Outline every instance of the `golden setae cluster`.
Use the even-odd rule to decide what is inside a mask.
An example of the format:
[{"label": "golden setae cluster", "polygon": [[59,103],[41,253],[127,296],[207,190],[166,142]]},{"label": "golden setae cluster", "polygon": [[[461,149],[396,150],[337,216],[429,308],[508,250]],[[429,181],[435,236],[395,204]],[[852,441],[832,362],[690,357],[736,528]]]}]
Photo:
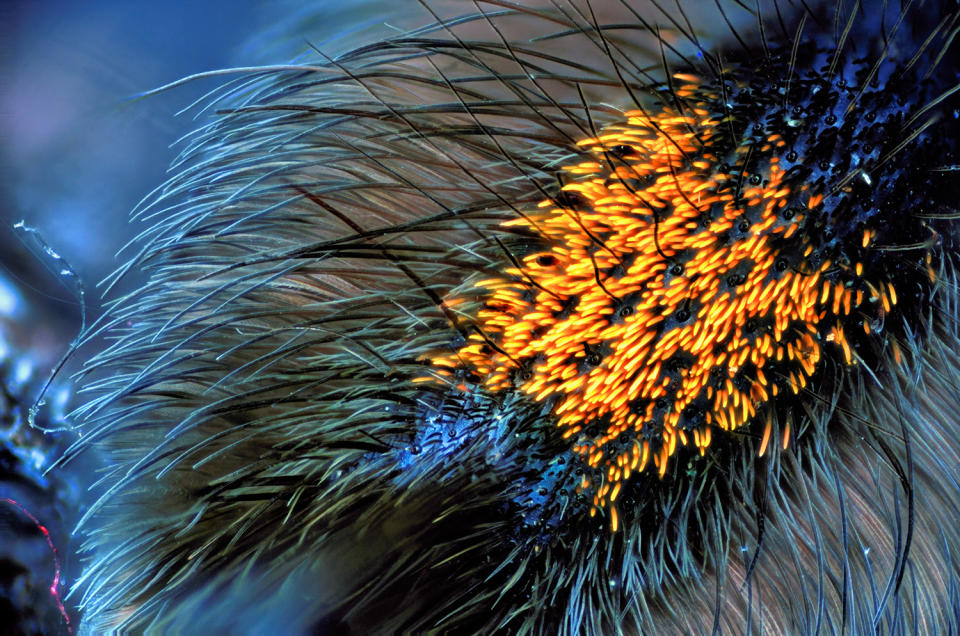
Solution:
[{"label": "golden setae cluster", "polygon": [[[881,313],[897,300],[892,286],[877,288],[860,278],[863,265],[820,259],[802,227],[823,203],[823,195],[805,184],[788,184],[778,156],[786,142],[772,134],[761,144],[733,146],[725,135],[723,115],[703,100],[681,112],[670,108],[626,113],[626,120],[578,143],[590,159],[564,169],[568,182],[558,198],[541,202],[538,210],[506,223],[536,233],[546,247],[528,255],[496,277],[474,282],[484,300],[468,342],[457,351],[431,359],[437,374],[450,379],[461,369],[494,392],[514,387],[538,401],[553,399],[553,413],[576,452],[591,466],[602,468],[600,484],[584,476],[579,488],[593,491],[593,509],[609,507],[614,530],[618,524],[614,503],[624,481],[651,462],[661,476],[678,445],[694,444],[702,454],[710,444],[714,427],[728,432],[746,424],[781,391],[799,392],[816,370],[829,340],[848,365],[857,362],[843,329],[853,311],[868,297]],[[680,96],[696,95],[699,89],[694,83],[679,89]],[[761,453],[767,446],[772,425],[767,414]],[[872,241],[869,229],[861,235],[864,249]]]}]

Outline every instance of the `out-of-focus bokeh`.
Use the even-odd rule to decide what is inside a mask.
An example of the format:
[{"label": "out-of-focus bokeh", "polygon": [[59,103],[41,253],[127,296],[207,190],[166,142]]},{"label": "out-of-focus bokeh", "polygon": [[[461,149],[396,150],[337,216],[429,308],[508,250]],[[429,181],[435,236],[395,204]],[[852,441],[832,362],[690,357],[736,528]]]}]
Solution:
[{"label": "out-of-focus bokeh", "polygon": [[[266,18],[260,3],[220,0],[162,3],[133,1],[9,0],[2,4],[2,82],[0,86],[0,198],[4,274],[11,277],[30,267],[9,254],[8,248],[17,244],[8,226],[21,218],[41,231],[47,242],[71,261],[91,286],[116,266],[114,252],[131,234],[125,219],[138,200],[162,181],[171,157],[170,143],[197,125],[188,114],[176,118],[175,113],[221,81],[196,82],[172,92],[137,100],[136,95],[192,73],[235,65],[256,24]],[[46,281],[29,279],[20,284],[38,285]]]},{"label": "out-of-focus bokeh", "polygon": [[[82,486],[96,470],[90,461],[47,470],[74,438],[66,412],[78,403],[69,376],[80,363],[70,360],[47,393],[35,423],[45,429],[67,429],[46,433],[28,424],[28,413],[49,374],[81,327],[76,278],[82,280],[87,299],[88,323],[100,313],[98,283],[124,259],[114,253],[136,233],[126,220],[138,200],[163,181],[173,153],[169,144],[198,125],[192,114],[175,114],[222,81],[205,79],[164,94],[137,100],[138,94],[190,74],[264,59],[252,37],[260,25],[274,23],[266,3],[229,0],[154,2],[110,0],[6,0],[0,3],[0,634],[69,633],[76,630],[78,597],[68,595],[81,569],[77,554],[81,539],[69,534],[86,501]],[[37,232],[18,232],[13,225],[20,221]]]}]

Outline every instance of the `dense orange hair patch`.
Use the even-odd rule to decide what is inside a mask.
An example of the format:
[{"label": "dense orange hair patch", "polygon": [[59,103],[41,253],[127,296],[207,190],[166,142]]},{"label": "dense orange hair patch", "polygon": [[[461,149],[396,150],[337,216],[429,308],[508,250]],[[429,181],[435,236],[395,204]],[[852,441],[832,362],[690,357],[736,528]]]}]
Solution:
[{"label": "dense orange hair patch", "polygon": [[[693,444],[702,455],[711,444],[714,429],[731,432],[749,422],[782,391],[799,392],[819,367],[826,341],[833,344],[844,364],[858,363],[844,333],[845,320],[867,299],[888,310],[896,295],[863,280],[861,263],[835,263],[820,257],[801,227],[823,205],[823,193],[810,185],[788,183],[777,155],[786,143],[774,134],[761,145],[737,145],[730,138],[716,97],[689,83],[676,91],[689,107],[627,112],[624,120],[577,144],[587,156],[581,163],[563,168],[566,183],[560,196],[505,224],[539,235],[546,247],[519,259],[500,276],[474,282],[484,304],[476,313],[476,330],[457,351],[432,358],[436,374],[450,379],[459,368],[491,392],[518,389],[537,401],[552,400],[552,411],[574,449],[590,466],[599,468],[600,479],[584,477],[579,488],[593,491],[593,512],[609,506],[612,528],[619,523],[613,504],[629,476],[652,466],[662,477],[677,446]],[[761,449],[766,449],[772,423],[767,416]],[[872,237],[865,231],[862,241],[865,248]]]}]

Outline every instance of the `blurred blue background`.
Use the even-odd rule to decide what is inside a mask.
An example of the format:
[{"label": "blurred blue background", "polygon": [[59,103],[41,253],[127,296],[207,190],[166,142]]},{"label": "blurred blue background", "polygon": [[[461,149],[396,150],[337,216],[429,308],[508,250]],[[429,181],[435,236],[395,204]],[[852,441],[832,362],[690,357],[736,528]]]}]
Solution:
[{"label": "blurred blue background", "polygon": [[85,282],[92,301],[94,285],[118,264],[113,253],[132,235],[125,219],[138,200],[163,180],[172,152],[168,145],[195,126],[189,114],[175,118],[175,113],[221,81],[204,80],[148,99],[133,99],[140,93],[195,72],[232,66],[238,58],[261,57],[243,54],[250,37],[270,17],[262,3],[213,0],[194,2],[159,2],[91,0],[6,0],[0,9],[2,50],[0,93],[0,266],[0,274],[39,296],[27,299],[29,304],[49,305],[56,315],[75,313],[66,303],[71,295],[34,264],[12,232],[10,224],[22,219],[40,231],[45,240],[74,266]]},{"label": "blurred blue background", "polygon": [[[271,52],[256,52],[251,35],[273,21],[266,3],[208,0],[193,2],[160,2],[89,0],[0,0],[0,633],[68,633],[68,629],[50,589],[56,571],[54,556],[38,523],[48,530],[62,571],[57,594],[63,599],[79,575],[78,540],[68,532],[86,503],[82,486],[94,469],[87,461],[43,473],[74,437],[70,429],[47,435],[27,425],[27,413],[51,370],[81,326],[75,283],[55,273],[66,261],[82,280],[87,299],[88,323],[99,314],[99,290],[94,286],[121,262],[114,253],[135,234],[126,217],[141,197],[162,182],[174,151],[168,146],[197,125],[190,114],[175,114],[222,80],[199,81],[158,96],[136,100],[137,94],[196,72],[261,61]],[[68,377],[80,364],[71,360],[50,391],[36,422],[47,429],[70,427],[64,413],[77,403]],[[64,600],[72,630],[77,625],[76,596]],[[12,226],[19,220],[38,231],[19,238]],[[43,255],[43,242],[62,257],[61,262]]]}]

